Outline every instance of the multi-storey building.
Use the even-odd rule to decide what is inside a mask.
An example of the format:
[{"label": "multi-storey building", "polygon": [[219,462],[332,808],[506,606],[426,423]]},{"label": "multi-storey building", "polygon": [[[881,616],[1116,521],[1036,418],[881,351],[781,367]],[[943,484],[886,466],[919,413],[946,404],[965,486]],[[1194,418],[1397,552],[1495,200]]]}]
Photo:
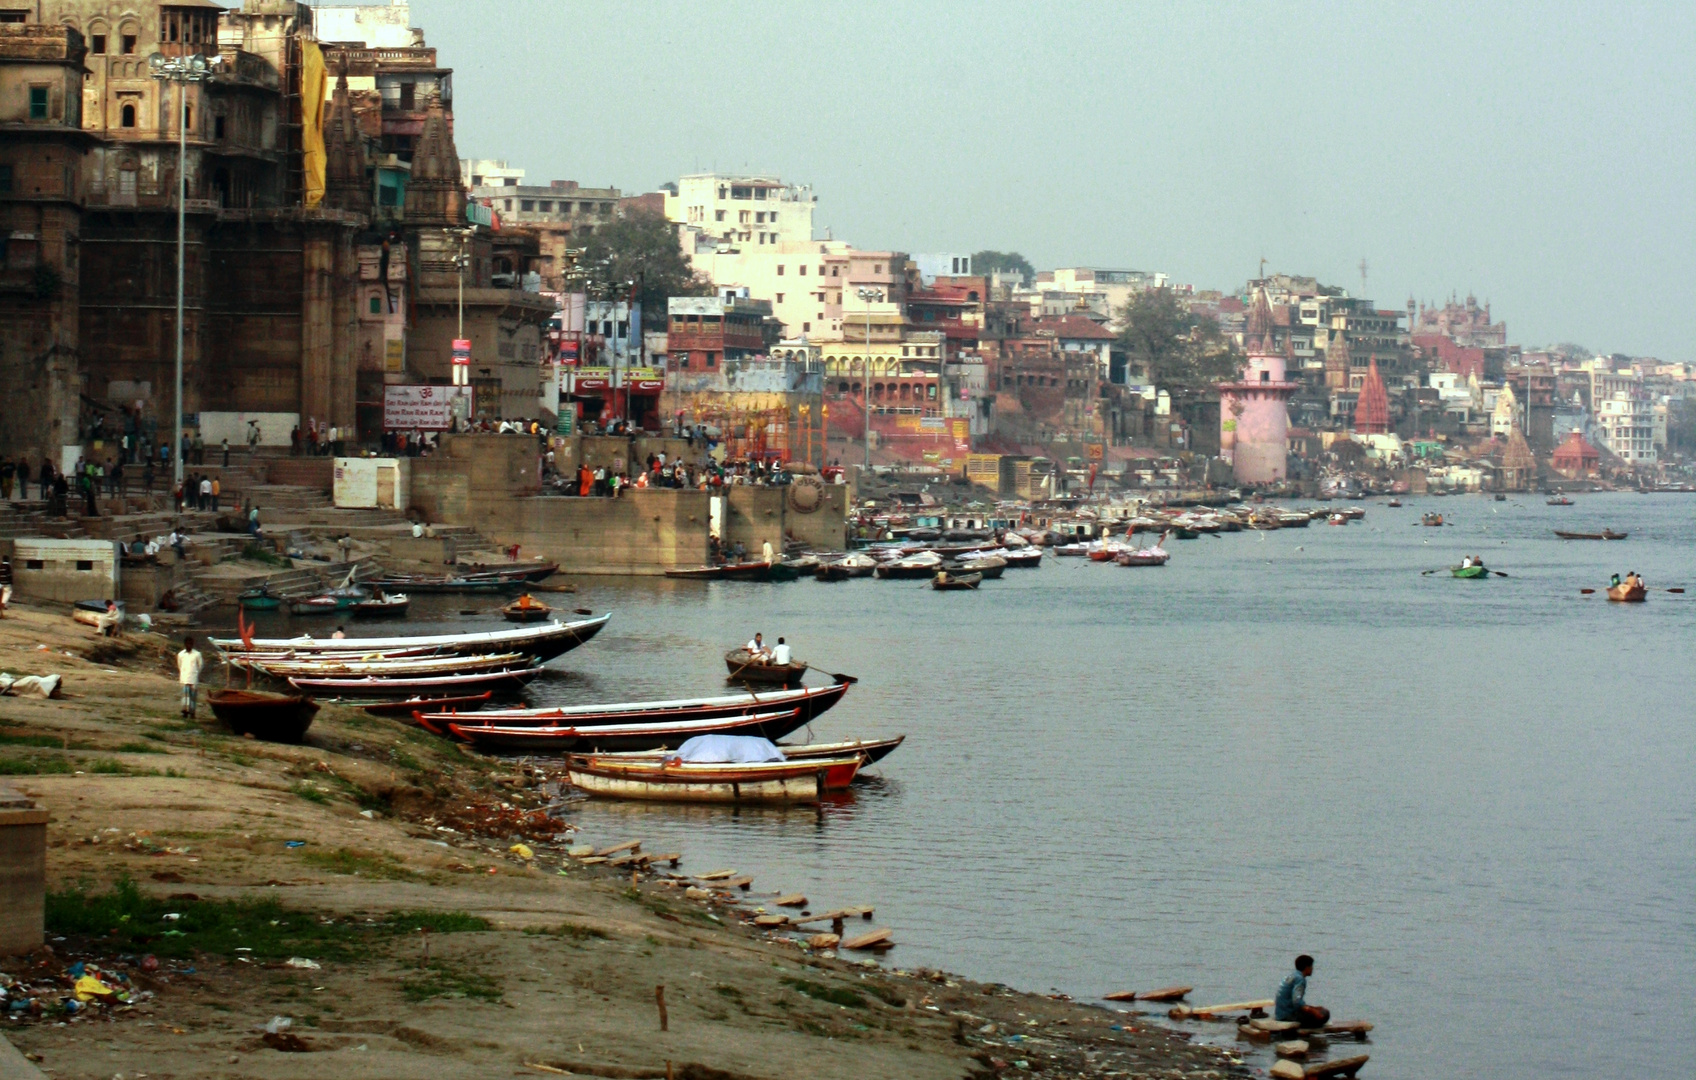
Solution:
[{"label": "multi-storey building", "polygon": [[523,229],[536,237],[539,255],[538,271],[549,291],[565,291],[565,276],[576,263],[569,252],[584,245],[597,229],[611,223],[617,214],[622,195],[617,188],[585,188],[574,180],[555,180],[546,185],[525,185],[524,170],[512,168],[504,161],[461,161],[461,174],[470,191],[471,198],[485,205],[495,214],[503,233]]},{"label": "multi-storey building", "polygon": [[786,184],[775,176],[752,176],[707,173],[684,176],[677,183],[677,192],[666,197],[666,215],[669,220],[728,245],[759,247],[812,240],[816,196],[809,185]]}]

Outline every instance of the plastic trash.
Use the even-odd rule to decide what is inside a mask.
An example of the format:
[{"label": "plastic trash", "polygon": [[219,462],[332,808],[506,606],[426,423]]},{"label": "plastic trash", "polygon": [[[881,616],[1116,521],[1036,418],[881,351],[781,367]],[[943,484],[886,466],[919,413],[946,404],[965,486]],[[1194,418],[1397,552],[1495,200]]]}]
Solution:
[{"label": "plastic trash", "polygon": [[287,848],[297,848],[305,846],[306,842],[301,840],[292,840],[284,842]]},{"label": "plastic trash", "polygon": [[85,974],[75,980],[74,991],[78,1001],[87,1002],[100,997],[112,996],[116,992],[104,983],[96,974]]},{"label": "plastic trash", "polygon": [[530,860],[534,858],[534,852],[528,845],[521,843],[516,843],[509,848],[509,852],[516,854],[522,859],[526,860]]},{"label": "plastic trash", "polygon": [[308,958],[300,957],[291,957],[286,962],[286,966],[293,968],[318,970],[321,969],[321,964]]},{"label": "plastic trash", "polygon": [[277,1034],[287,1030],[292,1026],[292,1018],[276,1014],[264,1027],[265,1032],[269,1034]]}]

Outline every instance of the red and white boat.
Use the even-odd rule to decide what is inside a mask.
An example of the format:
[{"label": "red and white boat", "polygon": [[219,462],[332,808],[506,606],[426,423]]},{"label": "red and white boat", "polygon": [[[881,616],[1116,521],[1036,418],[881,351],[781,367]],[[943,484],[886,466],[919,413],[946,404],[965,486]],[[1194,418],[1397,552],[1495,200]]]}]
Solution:
[{"label": "red and white boat", "polygon": [[1157,545],[1156,547],[1121,552],[1115,559],[1116,565],[1128,567],[1164,566],[1170,558],[1170,553]]},{"label": "red and white boat", "polygon": [[794,761],[747,763],[694,763],[591,756],[572,756],[566,769],[572,784],[594,796],[660,801],[734,803],[808,803],[821,801],[828,792],[846,789],[864,760],[861,756]]},{"label": "red and white boat", "polygon": [[421,711],[416,718],[421,725],[438,734],[445,734],[447,725],[454,723],[516,727],[539,726],[572,726],[674,722],[742,716],[755,712],[797,708],[804,724],[818,717],[839,702],[855,678],[836,674],[831,685],[699,698],[556,707],[482,710],[473,717],[463,717],[452,711]]},{"label": "red and white boat", "polygon": [[757,736],[774,741],[806,725],[807,721],[799,708],[717,718],[667,722],[585,725],[505,726],[475,722],[448,722],[446,730],[482,749],[501,751],[537,751],[561,753],[636,751],[673,749],[694,736],[713,734]]},{"label": "red and white boat", "polygon": [[456,674],[421,675],[413,678],[349,677],[290,677],[287,682],[300,689],[357,697],[408,696],[425,691],[492,688],[521,686],[540,675],[545,669],[538,664],[530,667],[510,667],[491,671]]},{"label": "red and white boat", "polygon": [[225,654],[244,652],[347,653],[356,650],[383,652],[394,650],[433,649],[445,654],[470,655],[502,651],[524,652],[546,662],[586,642],[602,629],[611,617],[610,613],[591,618],[568,622],[551,621],[495,631],[427,636],[319,639],[306,635],[290,638],[256,638],[246,647],[240,638],[212,638],[213,645]]}]

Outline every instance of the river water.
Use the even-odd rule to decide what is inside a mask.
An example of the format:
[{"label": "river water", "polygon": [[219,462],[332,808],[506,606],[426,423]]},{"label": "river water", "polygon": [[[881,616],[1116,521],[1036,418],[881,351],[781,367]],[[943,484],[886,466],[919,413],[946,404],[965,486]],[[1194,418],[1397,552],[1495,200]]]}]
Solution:
[{"label": "river water", "polygon": [[[1090,999],[1110,990],[1193,983],[1195,1004],[1269,997],[1299,951],[1318,957],[1308,1000],[1376,1022],[1369,1075],[1387,1080],[1438,1075],[1691,1077],[1696,1067],[1696,743],[1696,591],[1624,606],[1578,592],[1634,568],[1654,586],[1696,586],[1696,498],[1607,493],[1555,509],[1538,497],[1417,499],[1399,510],[1373,500],[1362,523],[1171,542],[1171,564],[1142,570],[1061,558],[966,593],[934,593],[922,581],[756,584],[582,579],[574,604],[617,613],[595,642],[564,657],[531,695],[542,703],[615,700],[714,692],[723,687],[723,652],[761,630],[822,669],[862,679],[813,729],[818,739],[908,735],[851,802],[825,808],[747,811],[589,801],[570,814],[592,840],[642,838],[648,850],[684,850],[691,871],[735,867],[762,889],[806,892],[815,909],[870,903],[900,944],[889,960]],[[1510,577],[1456,581],[1444,568],[1474,553]],[[1551,528],[1602,529],[1630,530],[1628,542],[1561,542]],[[434,597],[424,609],[480,626],[456,611],[487,601]],[[1417,528],[1424,510],[1444,512],[1453,527]]]}]

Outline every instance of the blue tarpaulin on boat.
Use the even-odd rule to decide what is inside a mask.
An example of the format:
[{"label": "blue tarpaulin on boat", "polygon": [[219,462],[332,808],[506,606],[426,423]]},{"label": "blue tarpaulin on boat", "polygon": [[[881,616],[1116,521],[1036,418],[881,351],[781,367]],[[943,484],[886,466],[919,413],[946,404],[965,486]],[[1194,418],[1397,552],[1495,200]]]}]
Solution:
[{"label": "blue tarpaulin on boat", "polygon": [[676,752],[666,759],[695,763],[754,763],[786,760],[783,754],[774,743],[761,737],[721,735],[694,736],[681,745]]}]

